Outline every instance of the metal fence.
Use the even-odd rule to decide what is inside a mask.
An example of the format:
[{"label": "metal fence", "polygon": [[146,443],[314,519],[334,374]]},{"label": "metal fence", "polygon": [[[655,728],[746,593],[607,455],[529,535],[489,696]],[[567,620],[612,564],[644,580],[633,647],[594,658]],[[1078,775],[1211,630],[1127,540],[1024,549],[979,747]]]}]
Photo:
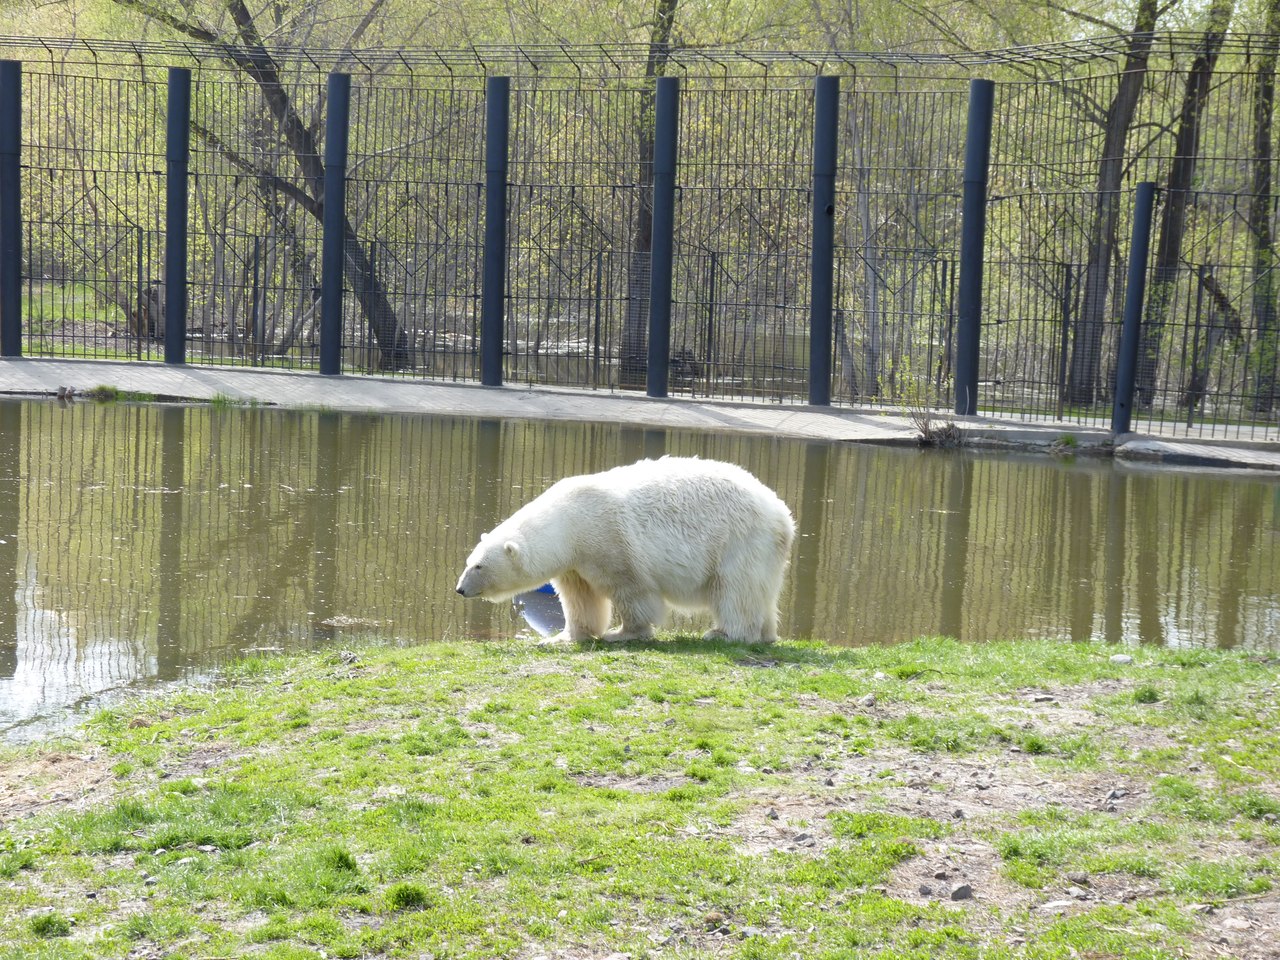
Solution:
[{"label": "metal fence", "polygon": [[[1276,289],[1270,269],[1276,198],[1269,175],[1275,132],[1258,127],[1260,79],[1275,68],[1276,40],[1172,35],[1124,37],[958,57],[666,51],[662,71],[680,80],[667,385],[672,393],[803,404],[810,396],[814,76],[839,77],[830,398],[837,404],[951,407],[955,398],[966,126],[971,78],[996,81],[986,214],[977,393],[979,413],[1033,419],[1105,424],[1112,415],[1135,184],[1149,180],[1159,187],[1134,412],[1145,429],[1277,438]],[[480,380],[486,217],[486,80],[510,76],[500,344],[503,380],[601,389],[644,388],[653,258],[654,86],[647,47],[337,52],[0,39],[0,55],[21,62],[21,353],[163,360],[166,317],[166,69],[184,67],[192,74],[185,356],[189,362],[318,369],[322,326],[327,76],[336,70],[352,76],[339,303],[342,371]]]}]

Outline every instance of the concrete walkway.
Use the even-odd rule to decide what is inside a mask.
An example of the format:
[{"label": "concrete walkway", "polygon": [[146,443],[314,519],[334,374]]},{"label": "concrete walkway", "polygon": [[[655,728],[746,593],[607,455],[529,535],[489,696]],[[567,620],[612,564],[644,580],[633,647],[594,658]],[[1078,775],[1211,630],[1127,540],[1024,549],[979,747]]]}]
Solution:
[{"label": "concrete walkway", "polygon": [[[63,387],[80,394],[104,384],[124,391],[151,394],[164,401],[208,401],[218,397],[290,408],[320,408],[340,411],[608,422],[644,427],[754,433],[836,441],[915,445],[921,432],[912,417],[902,410],[878,411],[760,403],[649,398],[641,394],[544,387],[509,386],[497,388],[434,381],[354,376],[326,377],[310,373],[226,367],[171,366],[159,363],[26,358],[0,360],[0,395],[52,397]],[[937,427],[954,420],[968,444],[981,447],[1022,448],[1096,454],[1182,466],[1280,471],[1280,442],[1254,441],[1189,440],[1130,434],[1113,439],[1109,431],[1070,423],[1027,423],[980,417],[955,417],[935,413]]]}]

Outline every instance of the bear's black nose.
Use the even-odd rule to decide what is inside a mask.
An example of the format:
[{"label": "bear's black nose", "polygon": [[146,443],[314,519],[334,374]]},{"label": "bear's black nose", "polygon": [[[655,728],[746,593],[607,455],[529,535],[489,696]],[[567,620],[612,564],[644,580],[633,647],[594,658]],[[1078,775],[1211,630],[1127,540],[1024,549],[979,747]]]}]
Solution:
[{"label": "bear's black nose", "polygon": [[457,587],[456,590],[457,593],[465,597],[465,593],[463,589],[461,587]]}]

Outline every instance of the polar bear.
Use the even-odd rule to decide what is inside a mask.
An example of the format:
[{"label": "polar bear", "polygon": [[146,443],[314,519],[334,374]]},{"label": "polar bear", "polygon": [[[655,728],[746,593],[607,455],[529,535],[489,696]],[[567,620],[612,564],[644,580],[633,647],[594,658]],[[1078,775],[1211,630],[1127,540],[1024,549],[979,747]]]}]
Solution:
[{"label": "polar bear", "polygon": [[[577,641],[595,637],[617,641],[647,639],[665,622],[669,608],[690,612],[709,610],[715,623],[706,638],[768,644],[777,639],[777,605],[794,537],[794,522],[786,503],[748,471],[729,463],[695,458],[661,457],[593,474],[562,479],[484,536],[471,553],[455,590],[464,597],[500,602],[551,581],[560,598],[566,626],[555,639]],[[613,609],[622,623],[609,630]]]}]

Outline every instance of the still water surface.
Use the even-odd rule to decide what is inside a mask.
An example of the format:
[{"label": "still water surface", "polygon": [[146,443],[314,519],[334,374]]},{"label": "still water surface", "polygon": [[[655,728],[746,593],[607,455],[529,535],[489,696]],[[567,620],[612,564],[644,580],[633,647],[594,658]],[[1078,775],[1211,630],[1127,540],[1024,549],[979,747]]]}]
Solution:
[{"label": "still water surface", "polygon": [[1031,636],[1133,643],[1280,649],[1280,487],[1275,478],[1127,468],[1104,462],[985,456],[699,433],[648,431],[603,424],[566,424],[235,409],[0,401],[0,739],[20,739],[60,726],[126,690],[206,674],[226,657],[257,648],[294,650],[368,635],[394,642],[510,636],[523,627],[507,607],[464,601],[452,591],[462,563],[478,535],[560,477],[668,453],[738,461],[779,491],[796,515],[799,537],[780,611],[782,635],[846,644],[879,643],[938,633],[973,641]]}]

